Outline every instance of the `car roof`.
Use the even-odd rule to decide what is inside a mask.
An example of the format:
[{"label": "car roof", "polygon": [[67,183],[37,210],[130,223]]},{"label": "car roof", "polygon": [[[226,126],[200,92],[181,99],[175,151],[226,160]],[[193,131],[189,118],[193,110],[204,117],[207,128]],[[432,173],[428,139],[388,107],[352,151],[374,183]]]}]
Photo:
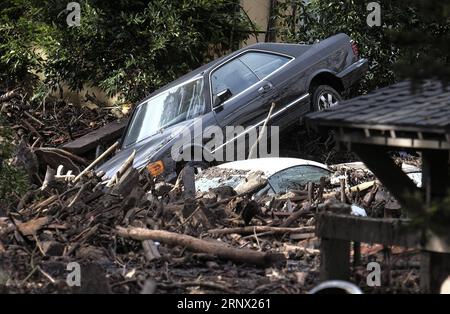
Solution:
[{"label": "car roof", "polygon": [[211,71],[220,63],[225,60],[231,59],[236,55],[241,53],[245,51],[258,50],[277,53],[289,55],[295,57],[297,57],[302,54],[311,47],[310,45],[300,44],[272,43],[255,43],[257,44],[250,45],[228,54],[224,56],[218,58],[191,71],[171,82],[154,91],[142,100],[137,103],[140,104],[146,101],[155,95],[173,87],[191,79],[195,78],[196,76],[200,76]]},{"label": "car roof", "polygon": [[309,160],[294,158],[269,157],[267,158],[260,158],[243,160],[225,163],[218,166],[219,168],[228,169],[240,170],[257,171],[262,171],[266,176],[270,176],[280,171],[296,166],[315,166],[324,169],[329,170],[327,166],[324,164]]}]

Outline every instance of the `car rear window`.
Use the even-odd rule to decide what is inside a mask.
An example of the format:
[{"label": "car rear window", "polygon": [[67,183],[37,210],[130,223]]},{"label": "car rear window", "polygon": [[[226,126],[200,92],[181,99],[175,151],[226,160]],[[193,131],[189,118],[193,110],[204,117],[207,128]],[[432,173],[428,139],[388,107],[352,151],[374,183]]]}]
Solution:
[{"label": "car rear window", "polygon": [[257,52],[249,52],[238,58],[253,71],[257,75],[259,79],[263,79],[268,76],[272,73],[291,60],[291,58],[279,55],[269,53]]}]

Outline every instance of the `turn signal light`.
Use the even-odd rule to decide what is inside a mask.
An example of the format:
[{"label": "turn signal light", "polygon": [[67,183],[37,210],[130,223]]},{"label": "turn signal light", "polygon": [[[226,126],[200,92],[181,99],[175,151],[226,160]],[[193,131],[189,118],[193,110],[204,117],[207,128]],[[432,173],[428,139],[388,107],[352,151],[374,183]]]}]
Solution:
[{"label": "turn signal light", "polygon": [[164,165],[162,161],[161,160],[157,160],[159,161],[149,163],[147,166],[147,169],[152,176],[155,177],[161,175],[164,171]]}]

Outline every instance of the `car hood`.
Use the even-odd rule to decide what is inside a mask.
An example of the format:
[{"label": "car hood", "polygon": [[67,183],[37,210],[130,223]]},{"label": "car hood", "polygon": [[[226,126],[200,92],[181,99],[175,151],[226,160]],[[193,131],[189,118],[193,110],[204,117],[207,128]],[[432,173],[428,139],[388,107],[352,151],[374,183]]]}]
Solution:
[{"label": "car hood", "polygon": [[189,121],[184,121],[164,129],[149,137],[141,141],[131,145],[117,152],[113,157],[97,168],[97,171],[104,171],[107,178],[111,178],[118,170],[127,158],[132,154],[134,149],[136,152],[133,167],[139,169],[147,165],[159,151],[165,147],[170,146],[175,139],[194,123],[194,120],[187,120]]}]

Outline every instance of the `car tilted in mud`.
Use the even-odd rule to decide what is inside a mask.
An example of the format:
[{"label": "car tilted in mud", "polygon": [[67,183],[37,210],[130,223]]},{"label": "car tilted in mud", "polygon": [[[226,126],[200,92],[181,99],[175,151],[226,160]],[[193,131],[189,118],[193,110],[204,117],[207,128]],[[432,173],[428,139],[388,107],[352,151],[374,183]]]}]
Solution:
[{"label": "car tilted in mud", "polygon": [[[136,106],[121,141],[121,149],[116,155],[100,167],[109,178],[114,174],[125,160],[135,151],[133,167],[140,169],[147,167],[154,176],[163,176],[169,180],[174,178],[186,161],[173,158],[173,147],[175,143],[179,144],[182,133],[191,132],[195,135],[179,145],[179,150],[201,151],[199,161],[233,144],[250,131],[261,126],[267,121],[267,126],[278,126],[280,131],[296,123],[308,112],[322,110],[337,105],[348,88],[360,79],[368,69],[368,61],[360,57],[356,44],[346,34],[339,34],[312,45],[273,43],[262,43],[249,46],[209,63],[154,92]],[[231,138],[227,137],[222,143],[211,148],[204,145],[209,139],[203,131],[212,125],[223,130],[228,127],[241,127],[240,132],[234,132]],[[242,156],[246,156],[251,143],[245,146]],[[200,132],[192,132],[199,124]],[[224,161],[232,161],[228,158]]]}]

